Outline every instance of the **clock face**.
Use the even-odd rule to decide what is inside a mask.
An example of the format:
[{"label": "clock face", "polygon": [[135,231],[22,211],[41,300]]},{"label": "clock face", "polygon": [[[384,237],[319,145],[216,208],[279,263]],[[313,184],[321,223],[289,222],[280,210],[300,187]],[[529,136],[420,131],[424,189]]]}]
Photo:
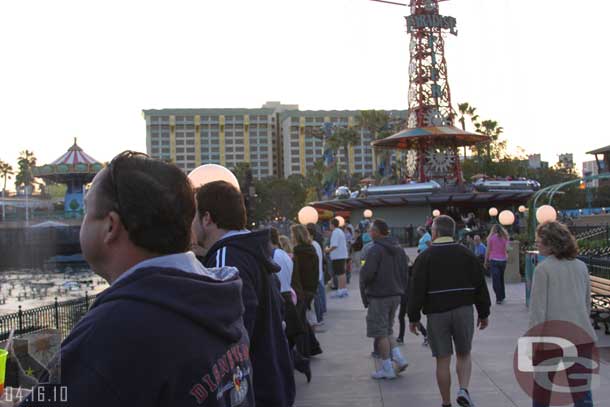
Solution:
[{"label": "clock face", "polygon": [[436,149],[432,148],[426,152],[426,168],[428,172],[432,172],[436,174],[448,174],[454,165],[455,157],[451,150]]},{"label": "clock face", "polygon": [[431,109],[426,112],[425,118],[425,122],[426,126],[442,126],[446,125],[447,121],[444,116],[440,113],[438,109]]}]

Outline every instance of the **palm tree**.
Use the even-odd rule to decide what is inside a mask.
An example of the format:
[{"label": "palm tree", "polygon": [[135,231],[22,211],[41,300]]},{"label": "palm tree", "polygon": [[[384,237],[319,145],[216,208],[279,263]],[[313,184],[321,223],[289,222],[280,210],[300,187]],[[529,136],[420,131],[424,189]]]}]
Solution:
[{"label": "palm tree", "polygon": [[[479,117],[476,113],[476,108],[472,106],[467,102],[458,104],[458,108],[460,115],[458,120],[461,125],[463,130],[466,131],[466,116],[470,117],[470,121],[474,126],[477,132],[480,131],[480,127],[481,125],[479,121]],[[464,145],[464,160],[466,160],[466,148]]]},{"label": "palm tree", "polygon": [[9,164],[1,160],[0,161],[0,173],[2,177],[3,179],[4,177],[3,190],[3,194],[6,189],[7,179],[11,179],[11,175],[14,175],[13,167]]},{"label": "palm tree", "polygon": [[15,183],[17,188],[21,186],[27,187],[34,184],[34,177],[32,172],[32,168],[36,166],[37,160],[33,152],[27,150],[23,150],[20,154],[18,161],[19,170],[16,176]]},{"label": "palm tree", "polygon": [[[372,135],[373,140],[377,140],[388,136],[387,129],[391,118],[387,112],[379,110],[361,110],[356,118],[357,127],[367,131]],[[389,159],[390,155],[388,151],[385,151],[379,155],[383,158],[385,168],[389,168]],[[378,167],[378,166],[375,158],[374,167],[374,173]]]},{"label": "palm tree", "polygon": [[472,106],[467,102],[458,104],[458,108],[460,115],[458,120],[461,124],[463,130],[466,131],[466,125],[465,120],[467,116],[470,117],[470,120],[477,129],[480,126],[477,126],[479,117],[476,113],[476,108]]},{"label": "palm tree", "polygon": [[338,150],[339,148],[343,148],[346,163],[347,181],[348,187],[351,187],[350,165],[349,150],[350,146],[357,144],[360,140],[360,136],[356,130],[352,128],[337,128],[331,137],[327,140],[328,146],[333,150]]},{"label": "palm tree", "polygon": [[[504,131],[503,127],[499,126],[498,122],[494,120],[482,120],[477,130],[491,138],[490,142],[486,144],[487,162],[487,167],[491,163],[492,159],[496,158],[500,158],[501,153],[505,146],[505,142],[498,142],[499,137]],[[478,154],[481,155],[482,151],[478,150]],[[492,155],[492,149],[493,151],[493,158]]]}]

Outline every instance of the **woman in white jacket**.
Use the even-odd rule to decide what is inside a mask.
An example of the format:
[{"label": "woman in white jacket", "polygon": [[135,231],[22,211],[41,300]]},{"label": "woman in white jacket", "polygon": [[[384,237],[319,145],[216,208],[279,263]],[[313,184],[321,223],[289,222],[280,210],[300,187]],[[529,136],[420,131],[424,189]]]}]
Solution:
[{"label": "woman in white jacket", "polygon": [[[538,226],[536,234],[536,243],[541,255],[546,257],[536,268],[534,273],[529,314],[530,329],[536,327],[541,330],[541,336],[559,336],[556,327],[563,322],[579,328],[582,334],[575,344],[580,357],[592,358],[597,338],[590,319],[591,300],[590,296],[591,288],[588,269],[585,263],[577,259],[578,247],[574,238],[566,226],[557,222],[548,222]],[[563,350],[547,347],[539,347],[534,353],[534,364],[538,366],[540,362],[563,356]],[[533,398],[535,407],[548,406],[551,396],[550,392],[535,384]],[[575,406],[593,406],[590,390],[571,394]],[[591,372],[575,362],[567,371],[568,376]],[[552,383],[555,373],[542,373],[540,377],[544,380],[548,377]],[[571,386],[582,386],[583,380],[569,381]],[[538,378],[535,383],[541,383]]]}]

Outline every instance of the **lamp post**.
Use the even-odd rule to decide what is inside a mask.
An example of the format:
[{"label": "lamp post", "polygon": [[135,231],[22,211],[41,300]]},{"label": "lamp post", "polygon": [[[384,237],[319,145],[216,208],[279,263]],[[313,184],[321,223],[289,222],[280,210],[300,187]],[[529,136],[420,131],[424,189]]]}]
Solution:
[{"label": "lamp post", "polygon": [[305,225],[309,224],[310,223],[317,223],[318,219],[318,213],[316,209],[310,206],[306,206],[299,210],[298,215],[298,220],[300,224]]},{"label": "lamp post", "polygon": [[241,191],[238,180],[230,170],[223,166],[215,164],[206,164],[196,168],[187,175],[194,188],[198,188],[208,183],[221,180],[232,184],[237,190]]},{"label": "lamp post", "polygon": [[498,209],[494,207],[493,207],[488,210],[488,213],[491,219],[491,223],[497,223],[496,217],[498,216]]},{"label": "lamp post", "polygon": [[337,219],[339,222],[339,227],[342,228],[345,224],[345,219],[341,216],[336,216],[335,219]]},{"label": "lamp post", "polygon": [[551,222],[555,221],[557,217],[557,213],[556,211],[552,206],[548,205],[544,205],[540,207],[539,207],[536,212],[536,219],[540,225],[547,222]]},{"label": "lamp post", "polygon": [[506,226],[510,226],[514,223],[515,219],[515,217],[512,211],[508,210],[504,210],[499,214],[498,219],[501,225]]}]

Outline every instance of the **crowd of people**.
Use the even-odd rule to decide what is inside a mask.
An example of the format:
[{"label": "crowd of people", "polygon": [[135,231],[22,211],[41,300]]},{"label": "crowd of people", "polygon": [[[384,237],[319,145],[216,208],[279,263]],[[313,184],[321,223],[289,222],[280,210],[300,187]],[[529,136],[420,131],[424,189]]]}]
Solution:
[{"label": "crowd of people", "polygon": [[[484,269],[490,268],[497,305],[505,300],[503,274],[506,263],[507,234],[498,224],[487,237],[487,247],[477,235],[472,248],[465,247],[456,238],[456,223],[450,216],[437,216],[428,227],[420,227],[419,253],[413,265],[382,219],[368,220],[355,227],[332,218],[326,238],[316,225],[292,225],[288,237],[275,228],[251,231],[246,227],[246,210],[241,192],[225,181],[211,182],[195,190],[183,172],[174,165],[135,152],[123,152],[97,174],[86,197],[86,212],[80,234],[83,255],[93,270],[110,284],[62,343],[61,350],[23,406],[36,405],[53,386],[68,386],[70,406],[250,406],[293,407],[296,395],[294,369],[312,380],[311,358],[323,352],[315,334],[324,329],[327,284],[335,290],[332,296],[337,303],[349,297],[348,285],[352,274],[358,272],[361,299],[366,310],[366,335],[373,339],[373,355],[380,359],[380,368],[371,374],[373,379],[394,379],[410,365],[400,348],[407,326],[414,335],[423,334],[436,362],[436,378],[444,407],[451,406],[451,360],[455,351],[459,389],[456,400],[461,407],[475,406],[469,391],[472,366],[471,353],[474,330],[488,327],[491,305]],[[531,324],[566,316],[570,321],[584,327],[590,287],[586,267],[576,259],[576,244],[564,227],[556,222],[539,226],[537,242],[541,252],[552,260],[540,264],[532,287]],[[592,405],[590,392],[583,392],[576,405]],[[577,287],[577,311],[567,300]],[[400,330],[395,338],[393,328],[398,315]],[[578,344],[590,352],[593,343]],[[426,315],[426,327],[422,322],[422,313]],[[538,399],[534,406],[546,405]]]}]

